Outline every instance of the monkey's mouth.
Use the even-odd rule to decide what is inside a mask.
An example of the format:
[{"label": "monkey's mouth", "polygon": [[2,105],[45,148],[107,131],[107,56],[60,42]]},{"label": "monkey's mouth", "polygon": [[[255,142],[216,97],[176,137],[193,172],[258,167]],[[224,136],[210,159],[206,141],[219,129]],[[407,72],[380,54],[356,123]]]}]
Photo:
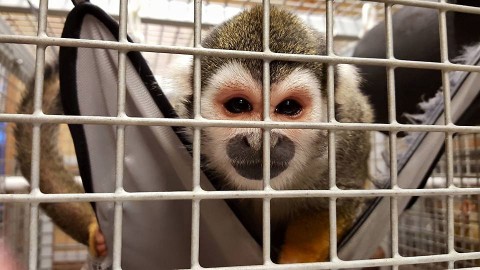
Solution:
[{"label": "monkey's mouth", "polygon": [[[263,162],[260,161],[256,162],[251,162],[247,163],[239,162],[232,161],[231,163],[234,168],[238,174],[245,178],[253,180],[263,180]],[[270,178],[274,178],[284,171],[288,166],[288,162],[283,162],[279,163],[275,162],[271,162],[270,167]]]}]

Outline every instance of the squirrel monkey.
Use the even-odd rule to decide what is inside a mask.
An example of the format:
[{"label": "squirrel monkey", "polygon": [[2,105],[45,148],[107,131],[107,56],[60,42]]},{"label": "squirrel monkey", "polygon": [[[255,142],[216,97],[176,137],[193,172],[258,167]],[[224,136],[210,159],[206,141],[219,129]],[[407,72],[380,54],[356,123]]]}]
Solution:
[{"label": "squirrel monkey", "polygon": [[[208,119],[237,120],[252,120],[261,121],[263,117],[262,89],[263,61],[256,59],[234,59],[206,56],[202,56],[201,69],[201,116]],[[283,263],[324,261],[329,257],[329,214],[327,198],[294,198],[288,199],[275,199],[271,201],[272,260]],[[207,127],[202,129],[201,151],[205,160],[204,169],[214,176],[212,180],[217,189],[230,190],[263,189],[262,129],[256,128],[227,128]],[[327,130],[297,129],[272,129],[271,133],[270,158],[270,184],[273,189],[282,190],[329,189],[328,160],[328,134]],[[270,118],[275,121],[327,122],[326,64],[318,62],[301,62],[271,61],[270,66]],[[324,37],[293,14],[272,5],[270,12],[270,50],[275,53],[311,55],[326,55],[326,46]],[[263,52],[262,35],[263,8],[258,6],[241,13],[213,29],[202,42],[202,47],[216,49]],[[340,130],[336,132],[336,186],[341,189],[362,189],[369,177],[367,163],[370,147],[368,132]],[[372,121],[373,115],[369,102],[359,89],[360,78],[352,65],[337,65],[334,72],[335,80],[335,112],[337,121],[366,123]],[[177,91],[172,99],[174,107],[182,118],[193,117],[192,67],[191,62],[189,67],[177,72],[168,86],[170,91]],[[231,202],[238,216],[257,240],[262,240],[262,200],[244,199]],[[354,221],[361,203],[361,199],[338,199],[337,204],[337,230],[339,238],[347,231]],[[192,132],[186,128],[187,135]]]},{"label": "squirrel monkey", "polygon": [[[263,60],[255,59],[232,59],[208,56],[203,56],[201,66],[201,115],[207,119],[263,120],[262,85]],[[329,241],[328,198],[293,198],[271,200],[272,247],[274,260],[283,263],[324,261],[328,259]],[[215,177],[211,180],[218,189],[229,190],[262,189],[262,130],[255,128],[225,128],[207,127],[202,129],[201,146],[205,170]],[[326,130],[312,129],[272,129],[271,134],[270,156],[271,187],[275,189],[329,189],[328,162],[328,134]],[[270,118],[275,121],[327,122],[326,65],[319,62],[301,62],[271,61],[270,66]],[[270,50],[275,53],[326,55],[325,38],[291,13],[272,6],[270,13]],[[336,184],[339,189],[362,189],[368,178],[367,160],[370,148],[368,132],[340,130],[336,132]],[[263,51],[262,40],[262,7],[258,6],[241,13],[213,29],[202,42],[204,48],[250,51]],[[355,68],[349,65],[337,65],[335,69],[335,105],[336,121],[370,123],[374,115],[367,99],[360,91],[358,85],[360,80]],[[79,188],[73,188],[70,175],[63,169],[55,147],[53,125],[42,125],[42,155],[40,185],[44,192],[82,192]],[[84,243],[93,237],[87,228],[96,223],[93,212],[87,203],[71,203],[67,204],[46,204],[45,208],[54,221],[76,239]],[[191,118],[193,113],[193,70],[191,60],[187,66],[177,67],[161,86],[173,90],[170,100],[180,117]],[[262,209],[262,200],[246,199],[233,201],[231,205],[254,238],[261,239]],[[337,201],[337,231],[339,238],[350,228],[358,212],[361,199],[351,198]],[[16,133],[23,173],[28,177],[31,143],[30,126],[21,124]],[[46,81],[44,99],[45,113],[61,113],[56,96],[58,84],[50,84]],[[20,112],[31,113],[31,96],[27,95],[22,104]],[[66,220],[77,214],[80,221],[73,225]],[[185,132],[191,135],[191,130],[186,127]]]}]

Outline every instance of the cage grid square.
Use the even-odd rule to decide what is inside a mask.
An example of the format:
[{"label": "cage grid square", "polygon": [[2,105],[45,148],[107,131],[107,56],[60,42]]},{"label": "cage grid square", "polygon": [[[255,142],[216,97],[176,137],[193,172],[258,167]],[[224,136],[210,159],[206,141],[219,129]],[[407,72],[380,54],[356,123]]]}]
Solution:
[{"label": "cage grid square", "polygon": [[[206,34],[203,14],[206,5],[221,1],[193,1],[193,21],[187,26],[176,26],[171,36],[165,29],[170,26],[161,26],[160,34],[147,42],[132,43],[127,40],[128,0],[118,1],[119,41],[77,40],[60,38],[58,28],[64,27],[62,16],[49,15],[49,0],[40,0],[35,14],[15,12],[0,0],[0,14],[13,28],[18,27],[17,33],[0,33],[0,45],[29,45],[28,50],[35,48],[34,89],[34,112],[29,116],[6,110],[8,98],[2,100],[0,118],[3,123],[27,123],[33,125],[31,176],[28,193],[0,194],[0,226],[3,242],[9,244],[21,238],[26,244],[17,243],[13,248],[18,259],[28,263],[27,269],[50,269],[43,266],[44,258],[54,258],[55,251],[44,251],[43,234],[54,235],[50,221],[40,209],[39,204],[57,202],[114,202],[113,269],[121,269],[122,255],[123,203],[134,201],[186,200],[191,202],[191,244],[190,269],[200,269],[200,221],[202,201],[238,198],[263,200],[263,265],[244,266],[238,269],[337,269],[375,267],[383,269],[447,269],[474,267],[480,265],[480,207],[480,130],[478,126],[456,125],[452,119],[451,72],[480,72],[480,66],[452,63],[449,54],[447,15],[456,12],[480,16],[480,8],[449,3],[445,0],[434,1],[416,0],[326,1],[283,1],[283,5],[295,12],[325,13],[326,55],[299,55],[270,52],[270,3],[278,5],[281,1],[263,1],[263,52],[210,49],[201,46],[202,37]],[[271,129],[320,129],[328,131],[328,156],[329,190],[274,190],[270,184],[270,147],[263,147],[263,189],[246,191],[205,191],[200,184],[202,128],[213,127],[262,128],[262,144],[271,145]],[[116,129],[115,190],[112,194],[47,194],[40,191],[41,125],[58,124],[111,125]],[[83,116],[49,115],[43,112],[42,101],[45,67],[48,62],[50,48],[58,46],[94,48],[118,51],[118,85],[117,116]],[[193,128],[192,152],[193,164],[192,190],[184,191],[129,192],[124,189],[125,138],[127,127],[132,126],[184,126]],[[127,53],[131,51],[139,51],[156,58],[149,63],[155,68],[161,67],[161,61],[170,61],[173,54],[193,55],[193,119],[141,118],[129,116],[125,113]],[[245,121],[213,120],[202,117],[201,96],[201,73],[202,57],[258,59],[263,61],[262,79],[263,121]],[[325,262],[284,265],[274,263],[271,258],[271,226],[270,209],[272,200],[299,197],[320,197],[329,199],[329,260]],[[281,123],[270,119],[270,64],[274,61],[319,62],[327,64],[327,123],[298,122]],[[386,68],[388,123],[345,123],[337,121],[335,115],[335,67],[340,64],[369,65]],[[337,200],[354,197],[374,198],[378,197],[389,198],[388,234],[380,245],[383,257],[358,260],[344,260],[338,255],[337,222]],[[402,124],[397,122],[395,72],[398,68],[435,70],[441,74],[444,113],[442,124]],[[395,57],[394,24],[391,17],[403,7],[414,7],[438,10],[440,62],[427,62],[399,59]],[[389,179],[391,186],[387,189],[340,190],[336,183],[336,133],[343,130],[372,131],[371,175],[378,174]],[[351,16],[357,18],[365,3],[372,4],[378,15],[376,20],[385,22],[385,55],[383,59],[342,56],[334,51],[336,43],[335,16]],[[398,181],[398,167],[403,141],[398,135],[403,132],[415,133],[426,132],[443,134],[445,152],[423,189],[404,188]],[[15,76],[13,69],[0,60],[0,86],[11,84],[11,76]],[[404,211],[400,209],[399,198],[419,196],[414,206]],[[253,5],[255,1],[225,1],[245,7]],[[8,174],[4,170],[0,183],[7,185]],[[83,249],[79,254],[81,261],[87,253]],[[158,24],[144,28],[145,34]],[[231,269],[234,267],[218,267],[218,269]]]}]

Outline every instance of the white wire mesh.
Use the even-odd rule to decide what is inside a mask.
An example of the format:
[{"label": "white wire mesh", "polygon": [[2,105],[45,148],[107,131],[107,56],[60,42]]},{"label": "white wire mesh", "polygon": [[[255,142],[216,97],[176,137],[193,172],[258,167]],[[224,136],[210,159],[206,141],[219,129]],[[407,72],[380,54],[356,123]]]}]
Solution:
[{"label": "white wire mesh", "polygon": [[[195,0],[193,44],[173,45],[132,44],[126,41],[127,19],[127,0],[121,0],[119,6],[120,42],[63,39],[47,34],[47,0],[41,0],[39,6],[37,35],[0,35],[0,43],[29,44],[36,46],[35,99],[34,115],[0,114],[0,122],[26,122],[34,125],[31,190],[30,194],[0,194],[0,203],[28,203],[30,216],[29,235],[29,269],[37,269],[39,260],[38,247],[39,215],[38,204],[48,202],[89,201],[115,201],[115,228],[113,252],[113,266],[116,270],[121,268],[122,203],[126,201],[159,200],[192,200],[192,218],[191,269],[201,268],[198,257],[199,251],[199,229],[200,201],[208,199],[249,198],[263,199],[264,222],[263,237],[264,266],[247,267],[243,269],[314,269],[389,266],[393,269],[414,267],[449,268],[478,266],[480,255],[478,242],[479,228],[479,180],[478,141],[476,133],[480,133],[480,127],[454,125],[451,120],[449,71],[480,72],[480,67],[450,63],[448,54],[446,13],[452,11],[462,12],[480,15],[480,8],[449,4],[442,0],[438,2],[414,0],[384,0],[370,1],[384,4],[381,18],[385,18],[387,47],[385,59],[370,59],[339,56],[334,53],[333,24],[334,11],[340,4],[329,0],[322,2],[284,1],[294,6],[296,10],[319,8],[326,12],[327,56],[290,55],[270,52],[268,38],[269,19],[264,21],[264,52],[225,51],[202,48],[200,44],[202,33],[202,1]],[[263,145],[269,145],[270,130],[275,128],[324,129],[329,131],[329,154],[330,190],[278,191],[271,189],[269,166],[264,166],[264,190],[254,191],[225,191],[209,192],[202,190],[199,183],[200,167],[200,143],[201,129],[208,126],[227,127],[249,127],[264,129]],[[39,190],[40,126],[46,123],[92,124],[117,125],[116,190],[113,194],[44,194]],[[44,115],[41,106],[43,78],[45,62],[45,49],[51,46],[73,46],[119,50],[118,117]],[[193,191],[129,193],[123,190],[124,132],[127,125],[194,126],[193,153]],[[156,54],[194,54],[194,119],[150,119],[130,117],[124,114],[125,94],[125,63],[127,51],[152,52]],[[274,198],[289,198],[294,197],[330,197],[330,262],[314,264],[283,266],[273,264],[270,258],[270,200]],[[264,121],[243,121],[209,120],[201,117],[200,98],[200,76],[201,56],[218,56],[262,59],[264,63],[263,95]],[[269,63],[275,60],[284,60],[305,62],[318,61],[327,63],[329,123],[280,123],[272,121],[268,116],[269,100]],[[367,197],[389,197],[391,204],[390,258],[348,262],[340,260],[337,255],[336,222],[336,199],[356,196]],[[391,190],[337,190],[335,182],[335,131],[351,130],[389,131],[388,144]],[[334,89],[333,66],[340,63],[372,65],[386,67],[387,72],[389,124],[338,123],[334,115]],[[437,70],[442,73],[445,111],[445,125],[423,125],[397,124],[395,112],[395,69],[400,67]],[[394,42],[392,35],[392,9],[397,5],[439,9],[439,22],[441,62],[422,62],[396,59],[393,53]],[[433,177],[425,189],[406,190],[397,184],[397,133],[403,131],[445,132],[445,158],[441,163],[437,178]],[[400,219],[397,203],[399,196],[420,196],[419,202]],[[269,147],[264,147],[263,164],[270,164]],[[360,5],[360,1],[340,2],[353,9]],[[264,1],[264,16],[268,18],[268,1]],[[454,133],[473,133],[469,135],[453,138]],[[436,185],[439,178],[443,181],[440,186]],[[420,243],[413,243],[413,237]],[[465,146],[473,143],[475,147]]]}]

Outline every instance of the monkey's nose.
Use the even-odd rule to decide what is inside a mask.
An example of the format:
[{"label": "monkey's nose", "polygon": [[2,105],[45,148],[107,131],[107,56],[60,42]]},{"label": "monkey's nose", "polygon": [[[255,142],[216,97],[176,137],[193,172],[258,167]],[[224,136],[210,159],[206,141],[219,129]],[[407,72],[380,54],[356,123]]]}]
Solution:
[{"label": "monkey's nose", "polygon": [[247,137],[245,135],[242,139],[243,142],[245,146],[250,147],[251,147],[251,145]]},{"label": "monkey's nose", "polygon": [[[248,134],[242,137],[242,141],[244,145],[245,146],[253,149],[259,151],[263,148],[263,144],[262,135]],[[284,136],[276,133],[271,133],[270,138],[270,148],[273,149],[279,146],[281,147],[284,142],[287,141],[287,145],[290,140]]]},{"label": "monkey's nose", "polygon": [[[245,151],[252,151],[250,150],[257,151],[261,151],[262,147],[262,138],[260,134],[255,134],[251,133],[253,134],[238,135],[241,136],[241,141],[243,145],[243,147],[246,147]],[[239,138],[235,139],[238,140],[238,139]]]},{"label": "monkey's nose", "polygon": [[[238,135],[228,141],[227,148],[227,155],[230,159],[231,164],[240,175],[246,178],[257,180],[261,180],[263,176],[263,153],[260,140],[260,147],[252,147],[252,143],[248,136]],[[290,161],[293,157],[295,153],[295,147],[293,142],[285,136],[279,136],[275,140],[275,144],[272,144],[270,150],[270,175],[273,179],[287,168]]]}]

